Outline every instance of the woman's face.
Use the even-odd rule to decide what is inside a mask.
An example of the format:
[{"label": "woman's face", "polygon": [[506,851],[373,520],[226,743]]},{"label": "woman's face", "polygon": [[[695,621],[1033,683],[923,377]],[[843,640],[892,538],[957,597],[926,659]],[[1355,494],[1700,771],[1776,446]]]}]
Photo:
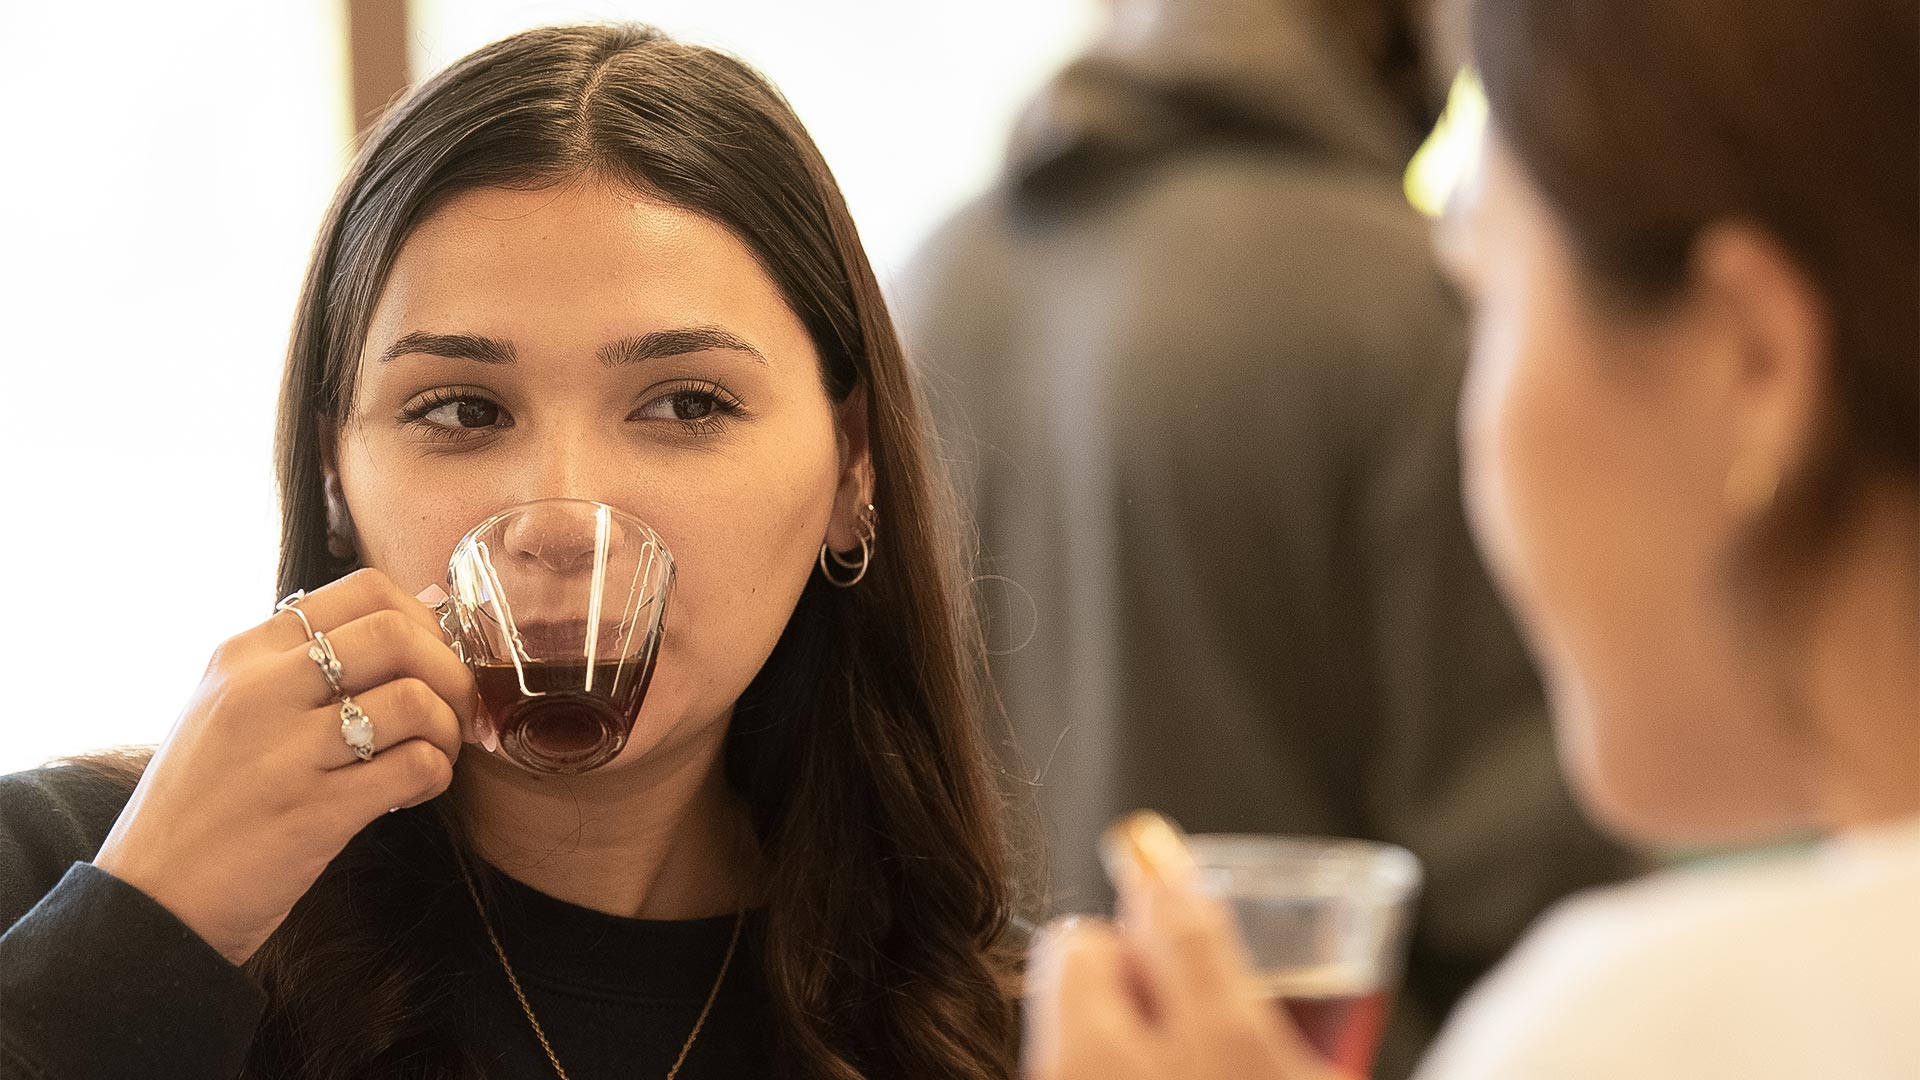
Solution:
[{"label": "woman's face", "polygon": [[1476,308],[1472,358],[1461,410],[1468,506],[1478,541],[1530,640],[1549,686],[1562,752],[1576,786],[1596,816],[1628,834],[1669,841],[1725,840],[1763,834],[1801,821],[1804,796],[1790,741],[1761,686],[1767,681],[1742,647],[1725,580],[1739,532],[1725,493],[1734,450],[1731,372],[1737,365],[1737,333],[1714,305],[1687,292],[1654,311],[1631,310],[1599,297],[1578,268],[1566,234],[1494,132],[1489,134],[1473,178],[1437,232],[1442,255]]},{"label": "woman's face", "polygon": [[541,191],[479,190],[456,197],[423,221],[402,246],[371,320],[353,403],[334,441],[339,487],[359,558],[411,590],[444,581],[449,553],[466,530],[508,505],[551,496],[598,500],[652,525],[674,557],[678,576],[658,665],[641,717],[613,769],[724,724],[734,703],[775,646],[826,539],[842,550],[857,546],[847,525],[866,494],[865,424],[858,395],[837,407],[823,387],[818,357],[805,329],[743,241],[710,219],[636,195],[615,183],[589,178]]}]

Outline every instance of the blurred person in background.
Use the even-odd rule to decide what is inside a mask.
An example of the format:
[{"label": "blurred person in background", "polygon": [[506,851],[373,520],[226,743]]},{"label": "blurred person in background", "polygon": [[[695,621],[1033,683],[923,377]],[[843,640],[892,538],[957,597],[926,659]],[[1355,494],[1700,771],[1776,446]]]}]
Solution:
[{"label": "blurred person in background", "polygon": [[[1472,0],[1468,26],[1485,122],[1437,236],[1475,311],[1471,369],[1461,407],[1473,528],[1546,673],[1562,756],[1589,813],[1619,833],[1657,844],[1734,844],[1814,829],[1820,842],[1754,859],[1675,869],[1565,903],[1468,1002],[1419,1073],[1422,1080],[1904,1080],[1920,1076],[1920,477],[1920,14],[1912,0],[1855,0],[1812,6],[1793,0]],[[1126,884],[1120,930],[1087,923],[1052,935],[1040,949],[1027,1069],[1042,1080],[1315,1080],[1330,1075],[1262,999],[1223,910],[1194,893],[1190,867],[1174,866],[1161,885],[1139,875]]]},{"label": "blurred person in background", "polygon": [[[95,756],[0,778],[0,1074],[37,1080],[592,1077],[993,1078],[1011,1074],[1015,1033],[1005,844],[973,679],[979,666],[956,540],[901,349],[839,189],[782,97],[741,61],[630,25],[532,29],[477,51],[426,82],[385,116],[342,182],[315,247],[286,362],[277,453],[283,528],[278,592],[298,597],[224,643],[158,751]],[[633,734],[605,768],[570,776],[536,775],[497,754],[470,674],[414,591],[441,579],[460,534],[505,506],[554,496],[594,500],[643,515],[674,553],[674,613]],[[122,650],[166,629],[167,604],[189,602],[194,581],[166,580],[130,600]],[[75,708],[122,708],[111,674],[75,694]]]},{"label": "blurred person in background", "polygon": [[1107,820],[1136,805],[1156,806],[1198,831],[1310,833],[1388,839],[1416,852],[1429,875],[1407,977],[1382,1056],[1381,1076],[1403,1076],[1452,1004],[1556,897],[1628,873],[1633,861],[1578,819],[1555,769],[1541,688],[1469,542],[1458,486],[1455,408],[1465,356],[1463,311],[1429,253],[1426,221],[1406,204],[1400,179],[1441,94],[1425,71],[1420,2],[1308,0],[1147,0],[1114,4],[1104,40],[1045,89],[1020,124],[1003,181],[940,230],[896,286],[897,310],[979,520],[982,573],[1011,579],[987,590],[996,682],[1045,821],[1055,908],[1085,911],[1107,900],[1093,842]]}]

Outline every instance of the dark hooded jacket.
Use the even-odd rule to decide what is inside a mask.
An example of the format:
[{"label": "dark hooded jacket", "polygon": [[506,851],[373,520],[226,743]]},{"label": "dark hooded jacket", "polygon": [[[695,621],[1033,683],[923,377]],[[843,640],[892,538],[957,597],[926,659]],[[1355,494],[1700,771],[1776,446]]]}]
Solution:
[{"label": "dark hooded jacket", "polygon": [[941,415],[946,448],[980,522],[979,569],[998,689],[1015,736],[1018,785],[1037,799],[1055,911],[1099,909],[1107,900],[1093,845],[1104,822],[1134,806],[1159,807],[1193,829],[1368,836],[1406,845],[1424,861],[1428,883],[1379,1075],[1403,1076],[1448,1009],[1555,897],[1627,874],[1634,863],[1581,822],[1557,774],[1542,690],[1470,544],[1459,495],[1455,409],[1464,363],[1464,314],[1430,257],[1425,222],[1404,201],[1399,176],[1417,141],[1417,123],[1301,0],[1169,0],[1119,7],[1108,38],[1046,88],[1020,124],[1002,181],[939,230],[894,288],[898,312]]}]

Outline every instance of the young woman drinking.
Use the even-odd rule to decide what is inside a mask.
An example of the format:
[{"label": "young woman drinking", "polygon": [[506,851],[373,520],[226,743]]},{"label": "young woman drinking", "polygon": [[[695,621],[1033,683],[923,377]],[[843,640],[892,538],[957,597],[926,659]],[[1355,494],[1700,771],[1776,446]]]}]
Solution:
[{"label": "young woman drinking", "polygon": [[[356,159],[323,226],[297,312],[281,404],[278,456],[284,515],[279,592],[303,595],[221,646],[175,727],[155,754],[87,759],[0,780],[0,1056],[9,1074],[63,1080],[109,1076],[230,1077],[995,1077],[1011,1070],[1003,835],[975,707],[976,635],[964,611],[955,533],[924,444],[918,403],[873,275],[829,170],[781,97],[740,62],[633,27],[532,30],[469,55],[395,107]],[[535,775],[496,753],[469,674],[416,592],[443,579],[455,540],[501,507],[551,497],[595,500],[644,519],[674,555],[678,577],[652,684],[629,742],[611,764],[570,778]],[[371,724],[344,723],[348,695]]]}]

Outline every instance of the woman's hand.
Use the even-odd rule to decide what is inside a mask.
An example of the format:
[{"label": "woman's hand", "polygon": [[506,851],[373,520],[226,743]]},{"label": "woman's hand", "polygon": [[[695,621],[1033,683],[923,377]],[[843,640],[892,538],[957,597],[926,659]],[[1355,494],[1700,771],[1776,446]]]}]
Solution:
[{"label": "woman's hand", "polygon": [[1146,871],[1120,874],[1121,919],[1117,925],[1098,920],[1068,920],[1051,927],[1036,946],[1030,971],[1024,1069],[1030,1080],[1349,1080],[1320,1057],[1260,990],[1229,912],[1220,904],[1197,891],[1191,862],[1182,850]]},{"label": "woman's hand", "polygon": [[299,616],[283,611],[218,648],[199,687],[149,767],[94,861],[96,865],[149,894],[237,965],[253,954],[352,837],[382,813],[428,800],[445,789],[478,704],[470,672],[446,644],[431,612],[378,571],[364,570],[309,594],[298,606],[315,628],[328,637],[340,662],[342,687],[374,722],[375,756],[362,763],[341,735],[341,712],[318,665],[307,655],[311,642]]}]

